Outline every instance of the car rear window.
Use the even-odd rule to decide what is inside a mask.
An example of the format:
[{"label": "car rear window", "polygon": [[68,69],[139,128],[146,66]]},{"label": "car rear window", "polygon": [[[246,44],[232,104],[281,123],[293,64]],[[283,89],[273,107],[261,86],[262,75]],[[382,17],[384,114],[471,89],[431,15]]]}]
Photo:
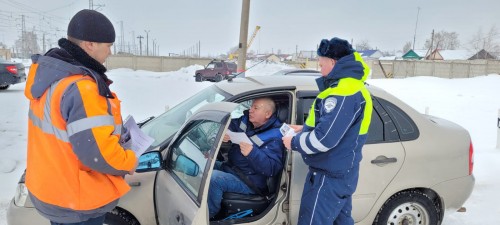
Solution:
[{"label": "car rear window", "polygon": [[402,110],[398,107],[392,103],[384,99],[379,98],[380,103],[390,116],[393,120],[395,124],[399,134],[401,141],[408,141],[417,139],[419,136],[419,132],[418,128],[413,120]]}]

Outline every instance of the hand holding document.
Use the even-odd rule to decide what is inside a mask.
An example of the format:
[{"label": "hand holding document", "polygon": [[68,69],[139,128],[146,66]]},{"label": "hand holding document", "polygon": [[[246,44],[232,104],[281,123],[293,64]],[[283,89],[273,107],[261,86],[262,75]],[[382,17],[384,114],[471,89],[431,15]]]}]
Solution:
[{"label": "hand holding document", "polygon": [[297,134],[292,127],[285,123],[282,123],[284,124],[280,127],[280,131],[283,136],[295,136]]},{"label": "hand holding document", "polygon": [[235,132],[228,130],[227,129],[227,134],[229,135],[231,142],[235,144],[239,144],[240,142],[244,142],[249,144],[253,144],[246,134],[243,132]]},{"label": "hand holding document", "polygon": [[133,150],[137,158],[139,158],[155,140],[146,134],[138,127],[136,122],[133,117],[129,115],[126,119],[123,127],[125,131],[122,135],[120,142],[123,148]]}]

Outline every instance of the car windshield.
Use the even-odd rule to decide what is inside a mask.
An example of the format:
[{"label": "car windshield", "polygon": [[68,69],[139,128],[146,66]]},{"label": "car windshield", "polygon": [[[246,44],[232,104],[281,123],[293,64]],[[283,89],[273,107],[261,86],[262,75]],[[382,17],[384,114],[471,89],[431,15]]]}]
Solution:
[{"label": "car windshield", "polygon": [[221,90],[214,85],[212,85],[196,94],[188,99],[180,103],[173,108],[145,124],[141,128],[143,131],[155,140],[149,149],[154,149],[161,145],[177,132],[184,123],[186,121],[190,118],[195,111],[204,105],[209,103],[225,101],[230,95]]}]

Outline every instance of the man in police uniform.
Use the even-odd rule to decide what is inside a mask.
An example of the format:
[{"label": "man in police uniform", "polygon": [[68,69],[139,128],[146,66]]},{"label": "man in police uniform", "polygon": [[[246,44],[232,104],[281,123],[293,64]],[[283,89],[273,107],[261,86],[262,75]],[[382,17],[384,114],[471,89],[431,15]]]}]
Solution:
[{"label": "man in police uniform", "polygon": [[349,225],[355,224],[351,216],[352,204],[352,196],[357,186],[359,171],[359,163],[362,158],[361,150],[366,140],[372,112],[372,99],[364,84],[370,70],[359,55],[346,40],[335,37],[331,40],[323,39],[317,51],[322,77],[317,79],[318,87],[321,92],[313,103],[304,126],[292,125],[298,135],[282,137],[285,147],[301,154],[305,163],[309,166],[309,172],[305,181],[298,221],[298,225],[309,224],[326,224]]}]

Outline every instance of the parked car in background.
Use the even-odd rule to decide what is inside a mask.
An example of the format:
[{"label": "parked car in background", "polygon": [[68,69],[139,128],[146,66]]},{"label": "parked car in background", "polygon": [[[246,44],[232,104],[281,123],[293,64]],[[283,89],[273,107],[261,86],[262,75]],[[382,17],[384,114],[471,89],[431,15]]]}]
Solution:
[{"label": "parked car in background", "polygon": [[302,76],[321,76],[321,75],[320,71],[309,69],[284,69],[270,75],[285,75]]},{"label": "parked car in background", "polygon": [[18,83],[25,82],[26,80],[25,66],[21,63],[11,62],[4,60],[0,58],[0,90],[4,90],[9,89],[10,85]]},{"label": "parked car in background", "polygon": [[198,70],[196,71],[194,76],[196,82],[199,82],[207,80],[218,82],[228,78],[228,74],[229,75],[236,73],[237,67],[236,63],[232,62],[229,62],[221,60],[213,60],[208,64],[206,65],[204,69]]},{"label": "parked car in background", "polygon": [[[221,211],[214,220],[209,218],[207,202],[210,178],[216,160],[223,160],[229,147],[221,142],[231,118],[237,118],[251,106],[252,100],[264,96],[272,98],[276,104],[276,114],[281,121],[291,124],[303,124],[318,91],[315,80],[305,76],[254,76],[246,78],[239,78],[217,83],[203,90],[164,113],[142,125],[141,129],[155,140],[148,152],[141,156],[139,166],[135,174],[125,178],[132,188],[119,202],[117,207],[106,216],[106,224],[139,224],[143,225],[170,224],[202,225],[213,224],[277,224],[296,225],[304,183],[308,169],[299,153],[287,150],[283,151],[286,161],[281,174],[268,180],[269,193],[265,196],[224,193]],[[459,209],[470,195],[474,187],[473,164],[473,149],[470,135],[465,129],[449,121],[420,113],[392,95],[379,88],[367,84],[373,100],[373,114],[367,140],[362,150],[363,158],[360,164],[359,183],[353,197],[353,217],[357,225],[415,224],[422,225],[439,225],[443,219],[446,211]],[[17,191],[9,206],[7,213],[7,223],[11,225],[37,225],[49,222],[38,214],[29,199],[23,176],[19,182]]]}]

